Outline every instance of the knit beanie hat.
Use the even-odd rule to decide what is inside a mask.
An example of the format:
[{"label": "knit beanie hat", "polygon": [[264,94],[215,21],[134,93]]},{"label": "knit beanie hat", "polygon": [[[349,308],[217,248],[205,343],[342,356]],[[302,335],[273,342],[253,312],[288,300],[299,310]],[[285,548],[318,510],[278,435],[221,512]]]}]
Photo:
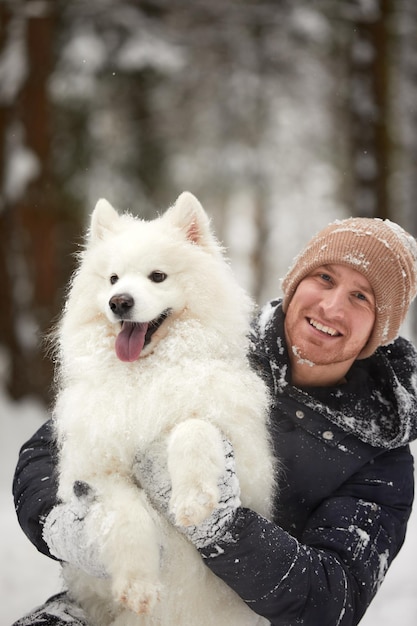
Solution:
[{"label": "knit beanie hat", "polygon": [[339,264],[349,266],[361,273],[367,278],[374,292],[376,307],[375,323],[370,338],[358,358],[362,359],[371,356],[378,346],[388,344],[398,336],[400,326],[417,291],[417,241],[398,225],[390,221],[376,218],[348,218],[330,224],[312,238],[309,244],[295,259],[282,282],[283,294],[283,310],[285,314],[289,304],[300,282],[312,271],[318,267],[329,264]]}]

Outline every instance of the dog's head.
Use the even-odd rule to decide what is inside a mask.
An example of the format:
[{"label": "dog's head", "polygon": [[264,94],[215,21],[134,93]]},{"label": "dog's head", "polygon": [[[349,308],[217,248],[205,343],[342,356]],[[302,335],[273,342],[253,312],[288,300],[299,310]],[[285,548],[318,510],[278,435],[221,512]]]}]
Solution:
[{"label": "dog's head", "polygon": [[[190,193],[184,192],[163,215],[151,221],[140,220],[127,214],[120,215],[106,200],[99,200],[92,215],[86,246],[70,299],[84,298],[90,292],[89,300],[83,307],[90,306],[90,318],[95,313],[105,320],[115,338],[115,348],[118,358],[123,361],[132,362],[151,353],[159,341],[168,333],[174,322],[180,318],[200,320],[205,327],[224,328],[227,323],[222,307],[230,312],[230,324],[238,324],[236,311],[242,307],[242,292],[237,285],[223,256],[223,251],[210,229],[209,219],[198,200]],[[82,287],[77,290],[77,281]]]}]

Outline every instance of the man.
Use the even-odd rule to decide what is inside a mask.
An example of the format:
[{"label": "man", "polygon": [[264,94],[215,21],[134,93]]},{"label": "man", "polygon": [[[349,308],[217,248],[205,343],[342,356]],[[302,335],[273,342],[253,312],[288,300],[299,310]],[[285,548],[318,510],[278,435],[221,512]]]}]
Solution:
[{"label": "man", "polygon": [[[417,290],[417,242],[397,225],[388,221],[360,218],[335,222],[316,235],[295,261],[282,282],[284,298],[267,304],[253,324],[253,362],[272,389],[271,430],[273,444],[282,469],[273,522],[240,506],[238,488],[230,462],[222,482],[222,504],[200,527],[179,528],[195,545],[208,567],[229,585],[256,612],[277,626],[352,626],[358,624],[403,543],[413,500],[413,460],[407,443],[417,436],[417,352],[409,342],[396,336]],[[100,576],[99,537],[95,546],[86,546],[83,520],[88,513],[88,488],[80,492],[77,506],[56,504],[56,481],[44,479],[53,475],[54,463],[48,422],[22,449],[14,484],[16,508],[21,526],[40,551],[77,565]],[[63,593],[14,626],[34,624],[84,624],[82,613]],[[134,471],[156,507],[166,513],[170,487],[152,467],[152,449],[146,459],[139,459]]]}]

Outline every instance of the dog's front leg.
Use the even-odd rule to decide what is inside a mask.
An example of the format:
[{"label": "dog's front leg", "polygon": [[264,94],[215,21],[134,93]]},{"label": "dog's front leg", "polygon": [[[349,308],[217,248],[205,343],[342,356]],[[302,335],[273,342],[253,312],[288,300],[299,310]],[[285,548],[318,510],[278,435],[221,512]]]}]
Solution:
[{"label": "dog's front leg", "polygon": [[123,477],[115,475],[107,477],[93,510],[90,522],[90,532],[102,538],[102,557],[107,570],[111,576],[114,599],[135,613],[150,613],[158,599],[160,591],[159,583],[161,539],[146,496],[142,490]]},{"label": "dog's front leg", "polygon": [[177,425],[170,434],[168,440],[168,469],[172,483],[172,493],[170,501],[170,512],[174,515],[176,523],[182,526],[197,525],[207,518],[217,506],[219,501],[219,479],[225,471],[224,447],[222,441],[222,435],[218,428],[210,423],[193,417]]}]

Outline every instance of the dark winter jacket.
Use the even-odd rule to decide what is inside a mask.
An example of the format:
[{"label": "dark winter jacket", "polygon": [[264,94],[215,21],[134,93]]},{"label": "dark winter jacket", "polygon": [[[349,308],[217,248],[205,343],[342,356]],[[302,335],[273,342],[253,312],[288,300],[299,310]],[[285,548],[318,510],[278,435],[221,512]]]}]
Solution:
[{"label": "dark winter jacket", "polygon": [[[300,389],[291,386],[289,364],[284,339],[282,310],[278,300],[265,307],[254,327],[254,345],[253,360],[273,389],[275,401],[271,417],[271,429],[276,453],[281,463],[281,469],[274,521],[268,521],[249,510],[241,508],[226,541],[200,550],[209,568],[236,591],[253,610],[269,619],[275,626],[352,626],[358,623],[383,579],[387,569],[403,543],[413,498],[413,460],[407,444],[417,433],[417,353],[407,341],[399,339],[388,347],[379,349],[370,359],[355,362],[347,377],[347,383],[341,387]],[[16,509],[22,528],[40,551],[49,554],[41,535],[40,519],[48,513],[56,501],[54,449],[50,424],[46,423],[22,449],[14,481]]]},{"label": "dark winter jacket", "polygon": [[296,388],[290,385],[290,368],[284,339],[283,316],[280,301],[274,301],[264,308],[254,327],[254,361],[268,379],[274,392],[275,402],[271,415],[273,439],[277,456],[281,461],[280,490],[274,522],[268,522],[249,510],[241,509],[226,542],[200,550],[210,569],[227,583],[257,612],[266,617],[276,626],[353,626],[359,622],[403,542],[413,499],[413,460],[407,443],[417,435],[417,353],[408,341],[400,338],[388,347],[380,348],[371,358],[356,362],[348,374],[346,385],[330,388]]}]

